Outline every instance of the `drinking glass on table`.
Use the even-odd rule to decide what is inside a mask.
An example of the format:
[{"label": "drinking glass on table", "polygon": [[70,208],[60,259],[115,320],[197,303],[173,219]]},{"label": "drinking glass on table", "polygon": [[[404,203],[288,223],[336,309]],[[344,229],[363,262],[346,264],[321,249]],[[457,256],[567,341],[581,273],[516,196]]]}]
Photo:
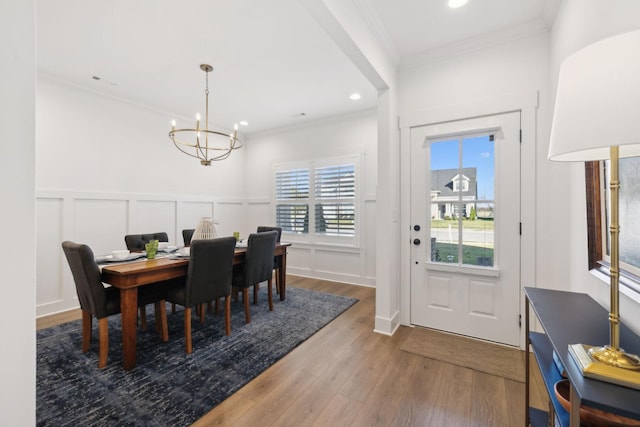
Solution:
[{"label": "drinking glass on table", "polygon": [[159,240],[152,240],[145,244],[146,254],[148,259],[155,259],[157,253]]}]

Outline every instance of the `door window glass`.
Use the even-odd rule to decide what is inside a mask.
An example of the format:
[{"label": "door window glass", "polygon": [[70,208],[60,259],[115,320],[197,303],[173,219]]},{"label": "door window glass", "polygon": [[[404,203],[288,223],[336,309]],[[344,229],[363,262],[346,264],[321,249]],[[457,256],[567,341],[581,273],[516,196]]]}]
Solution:
[{"label": "door window glass", "polygon": [[430,199],[431,261],[452,264],[494,267],[495,263],[494,254],[494,215],[495,209],[494,144],[492,135],[477,136],[436,141],[430,143],[430,174],[431,184]]}]

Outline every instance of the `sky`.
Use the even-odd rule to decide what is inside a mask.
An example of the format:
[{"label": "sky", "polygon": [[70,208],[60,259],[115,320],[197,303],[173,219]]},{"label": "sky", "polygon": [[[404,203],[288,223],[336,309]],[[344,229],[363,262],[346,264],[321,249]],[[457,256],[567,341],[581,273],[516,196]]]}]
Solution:
[{"label": "sky", "polygon": [[494,142],[489,140],[489,135],[460,139],[454,139],[438,142],[434,142],[430,144],[431,154],[431,170],[446,169],[454,169],[460,167],[459,154],[460,140],[462,143],[462,167],[475,167],[477,171],[478,189],[478,198],[485,200],[494,200],[494,165],[495,159]]}]

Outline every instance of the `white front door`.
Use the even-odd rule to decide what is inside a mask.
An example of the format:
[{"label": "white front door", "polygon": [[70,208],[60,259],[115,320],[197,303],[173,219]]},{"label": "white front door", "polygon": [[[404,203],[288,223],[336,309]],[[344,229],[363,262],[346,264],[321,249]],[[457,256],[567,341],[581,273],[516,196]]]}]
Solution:
[{"label": "white front door", "polygon": [[520,291],[520,112],[514,112],[485,117],[411,128],[411,323],[418,325],[515,346],[519,344]]}]

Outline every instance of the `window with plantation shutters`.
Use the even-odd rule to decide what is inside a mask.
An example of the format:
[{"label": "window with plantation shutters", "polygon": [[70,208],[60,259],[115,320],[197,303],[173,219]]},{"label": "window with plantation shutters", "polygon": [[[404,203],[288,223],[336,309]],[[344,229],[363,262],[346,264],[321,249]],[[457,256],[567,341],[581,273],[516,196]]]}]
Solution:
[{"label": "window with plantation shutters", "polygon": [[276,224],[284,231],[298,233],[308,233],[309,221],[309,192],[310,188],[309,169],[293,169],[276,172],[275,186],[276,204]]},{"label": "window with plantation shutters", "polygon": [[313,244],[332,244],[348,246],[357,246],[359,242],[358,237],[358,205],[357,172],[360,159],[358,155],[274,165],[274,192],[275,222],[292,241]]},{"label": "window with plantation shutters", "polygon": [[315,169],[314,193],[315,197],[315,233],[320,234],[342,236],[353,236],[355,232],[355,164],[345,164],[335,166],[319,167]]}]

